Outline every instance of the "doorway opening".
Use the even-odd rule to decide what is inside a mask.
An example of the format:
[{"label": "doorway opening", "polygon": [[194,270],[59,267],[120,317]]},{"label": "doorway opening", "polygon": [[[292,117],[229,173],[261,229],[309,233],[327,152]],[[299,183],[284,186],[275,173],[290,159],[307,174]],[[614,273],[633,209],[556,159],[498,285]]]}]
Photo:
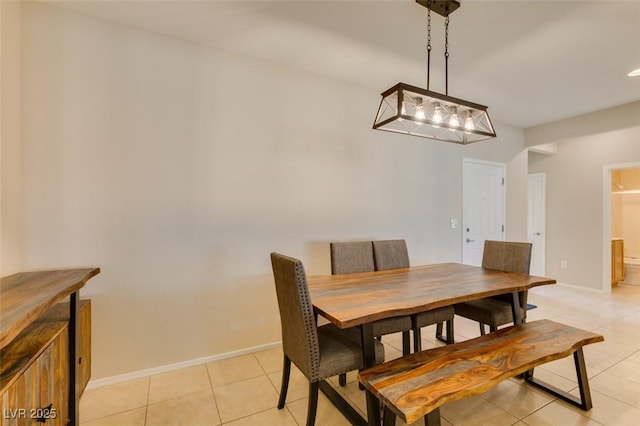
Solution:
[{"label": "doorway opening", "polygon": [[603,183],[603,266],[602,291],[609,292],[619,284],[629,284],[640,285],[640,221],[636,218],[640,217],[640,163],[624,163],[604,166]]}]

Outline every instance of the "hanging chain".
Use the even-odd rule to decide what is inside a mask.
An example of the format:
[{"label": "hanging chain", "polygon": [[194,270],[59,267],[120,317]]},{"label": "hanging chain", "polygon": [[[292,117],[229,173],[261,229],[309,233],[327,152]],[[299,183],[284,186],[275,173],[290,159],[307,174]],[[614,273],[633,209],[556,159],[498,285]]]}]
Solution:
[{"label": "hanging chain", "polygon": [[448,13],[445,19],[445,54],[444,52],[445,60],[445,94],[448,95],[448,58],[449,60],[448,43],[449,21],[449,17]]},{"label": "hanging chain", "polygon": [[432,47],[431,44],[431,9],[428,9],[427,18],[427,90],[429,90],[430,78],[430,59]]}]

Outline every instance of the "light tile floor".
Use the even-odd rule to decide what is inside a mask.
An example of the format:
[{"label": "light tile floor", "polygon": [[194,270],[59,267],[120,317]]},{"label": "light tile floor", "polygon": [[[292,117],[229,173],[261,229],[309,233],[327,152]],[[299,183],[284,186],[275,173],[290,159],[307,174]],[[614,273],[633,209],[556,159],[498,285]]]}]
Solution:
[{"label": "light tile floor", "polygon": [[[531,291],[529,300],[538,307],[528,312],[528,320],[547,318],[603,334],[606,342],[589,345],[584,348],[594,408],[587,413],[514,379],[505,381],[483,395],[446,404],[441,409],[442,424],[459,426],[476,425],[528,425],[533,426],[556,425],[602,425],[619,426],[636,425],[640,416],[640,286],[623,285],[614,289],[611,294],[590,293],[558,285],[537,288]],[[80,417],[84,426],[229,425],[238,426],[263,425],[305,425],[308,383],[299,371],[293,369],[285,410],[276,409],[282,369],[282,351],[274,349],[107,386],[86,390],[80,403]],[[577,388],[573,358],[569,357],[536,369],[536,375],[562,389],[576,393]],[[336,426],[349,424],[321,393],[316,424]],[[348,376],[348,386],[339,390],[362,412],[366,412],[364,394],[358,388],[355,373]],[[477,324],[456,316],[456,341],[465,340],[479,335]],[[401,341],[399,336],[386,336],[383,340],[388,360],[400,356]],[[434,330],[431,326],[423,331],[424,349],[440,344],[433,338]]]}]

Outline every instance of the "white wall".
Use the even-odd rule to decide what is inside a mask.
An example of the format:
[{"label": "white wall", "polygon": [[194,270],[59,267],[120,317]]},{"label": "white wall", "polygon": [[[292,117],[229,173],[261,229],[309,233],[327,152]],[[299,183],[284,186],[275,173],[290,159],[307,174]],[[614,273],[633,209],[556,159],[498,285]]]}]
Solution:
[{"label": "white wall", "polygon": [[[631,163],[640,161],[640,116],[635,113],[640,110],[640,102],[615,108],[615,112],[631,120],[635,118],[635,126],[627,126],[631,121],[627,120],[625,127],[610,131],[610,110],[569,119],[525,130],[527,146],[536,141],[547,143],[557,141],[557,153],[553,155],[529,153],[529,173],[546,172],[546,274],[561,282],[598,290],[603,288],[603,276],[606,254],[602,252],[608,245],[603,224],[610,221],[603,217],[603,209],[610,203],[604,203],[603,180],[605,166]],[[584,128],[590,128],[595,133],[584,136]],[[567,269],[559,267],[562,260],[567,260]],[[537,137],[544,134],[544,138]]]},{"label": "white wall", "polygon": [[10,275],[21,270],[22,234],[22,196],[21,173],[21,48],[21,3],[17,1],[0,1],[0,276]]},{"label": "white wall", "polygon": [[466,147],[370,130],[380,94],[150,33],[118,26],[37,3],[23,5],[23,94],[24,267],[29,268],[64,267],[86,265],[100,266],[103,273],[89,282],[82,294],[93,299],[93,380],[280,341],[280,326],[269,260],[271,250],[302,258],[309,274],[329,273],[329,240],[407,238],[413,264],[461,260],[461,229],[449,229],[449,218],[461,218],[462,157],[508,162],[508,228],[511,235],[526,238],[526,157],[522,130],[495,123],[500,138]]}]

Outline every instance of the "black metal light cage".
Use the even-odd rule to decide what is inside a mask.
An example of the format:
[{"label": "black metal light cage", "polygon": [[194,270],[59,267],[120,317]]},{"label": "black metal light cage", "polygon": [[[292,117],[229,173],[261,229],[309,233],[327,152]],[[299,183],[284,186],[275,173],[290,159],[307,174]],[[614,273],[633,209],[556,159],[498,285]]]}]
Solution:
[{"label": "black metal light cage", "polygon": [[[496,137],[495,131],[488,115],[486,106],[448,96],[448,76],[447,78],[447,94],[442,94],[403,83],[399,83],[382,93],[382,99],[372,128],[375,129],[411,135],[460,144],[468,144],[491,138]],[[416,0],[416,2],[441,15],[447,19],[445,28],[448,28],[448,16],[461,5],[458,1],[450,0],[444,1],[422,0]],[[430,62],[428,58],[427,71],[427,87],[429,87],[429,70]],[[448,56],[445,43],[445,62]],[[430,54],[430,40],[427,48]]]},{"label": "black metal light cage", "polygon": [[375,129],[406,134],[461,144],[467,144],[495,137],[495,132],[485,106],[438,93],[403,83],[399,83],[381,94],[382,98],[373,127]]}]

